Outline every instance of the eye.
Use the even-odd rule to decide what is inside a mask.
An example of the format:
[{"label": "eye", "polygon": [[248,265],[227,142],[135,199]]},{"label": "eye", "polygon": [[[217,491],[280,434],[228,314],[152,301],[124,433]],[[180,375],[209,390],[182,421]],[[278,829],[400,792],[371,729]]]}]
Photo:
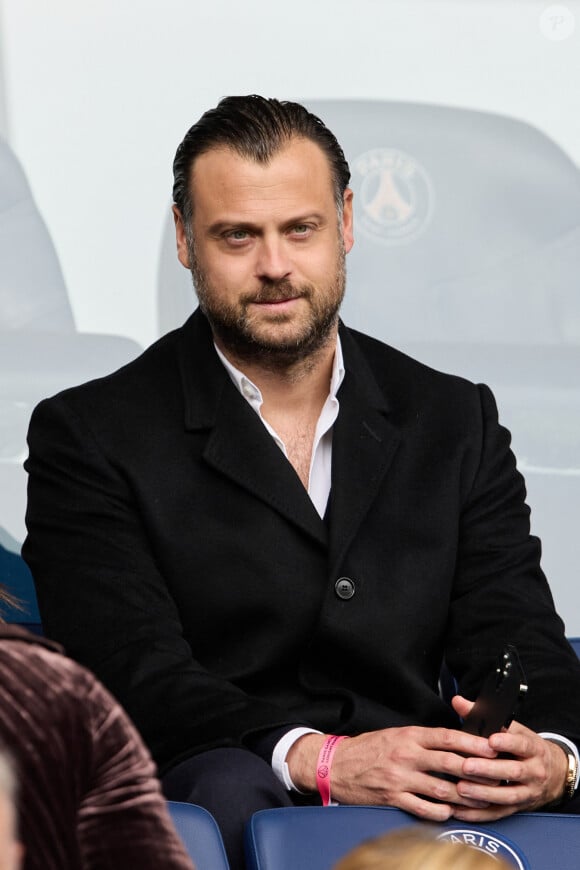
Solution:
[{"label": "eye", "polygon": [[312,227],[307,224],[297,224],[290,228],[290,233],[297,237],[304,237],[309,235],[312,231]]},{"label": "eye", "polygon": [[234,229],[224,232],[222,237],[227,244],[233,247],[241,247],[246,245],[251,238],[250,232],[246,230],[239,228],[238,229]]}]

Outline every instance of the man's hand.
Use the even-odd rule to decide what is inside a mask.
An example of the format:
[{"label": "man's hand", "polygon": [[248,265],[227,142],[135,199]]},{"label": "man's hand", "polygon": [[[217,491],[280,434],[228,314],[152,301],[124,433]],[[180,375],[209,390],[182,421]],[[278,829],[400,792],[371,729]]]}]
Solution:
[{"label": "man's hand", "polygon": [[[463,768],[467,756],[488,761],[494,760],[497,754],[486,739],[451,729],[408,726],[366,733],[343,741],[336,747],[331,774],[331,795],[339,803],[385,805],[395,806],[422,818],[437,821],[444,821],[454,814],[459,806],[481,812],[488,802],[460,794],[456,783],[436,774],[459,778],[464,777]],[[302,790],[316,791],[315,771],[318,754],[325,738],[321,735],[309,734],[300,738],[290,749],[287,759],[293,783]]]},{"label": "man's hand", "polygon": [[[517,722],[512,722],[508,730],[490,736],[488,744],[498,754],[509,754],[510,758],[469,757],[463,760],[461,778],[457,785],[457,789],[462,798],[462,805],[453,809],[453,816],[463,821],[482,822],[498,819],[520,811],[536,809],[562,797],[567,769],[566,756],[560,747]],[[452,701],[455,711],[463,718],[470,712],[473,703],[457,695]],[[471,808],[465,805],[466,799],[480,801],[482,805],[478,808]]]},{"label": "man's hand", "polygon": [[[493,820],[524,810],[532,810],[558,799],[563,793],[567,764],[565,753],[556,745],[541,737],[515,721],[507,731],[493,735],[488,739],[451,729],[410,726],[370,732],[340,742],[335,751],[331,777],[331,795],[341,803],[395,806],[424,819],[443,822],[452,816],[463,821],[482,822]],[[290,749],[287,760],[293,782],[301,790],[316,791],[316,763],[325,736],[308,734],[298,740]],[[454,709],[464,719],[474,704],[457,695],[453,700]],[[509,758],[498,758],[500,753],[509,754]]]}]

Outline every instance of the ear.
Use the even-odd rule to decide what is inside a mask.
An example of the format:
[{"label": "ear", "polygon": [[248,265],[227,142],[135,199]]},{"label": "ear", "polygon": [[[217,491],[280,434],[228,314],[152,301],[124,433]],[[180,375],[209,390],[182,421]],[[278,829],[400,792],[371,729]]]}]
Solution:
[{"label": "ear", "polygon": [[342,229],[344,245],[347,254],[352,249],[354,242],[353,215],[353,191],[348,187],[343,194],[343,206]]},{"label": "ear", "polygon": [[180,262],[185,268],[190,269],[190,265],[188,248],[185,227],[182,215],[177,206],[173,204],[172,209],[174,218],[176,234],[177,255]]}]

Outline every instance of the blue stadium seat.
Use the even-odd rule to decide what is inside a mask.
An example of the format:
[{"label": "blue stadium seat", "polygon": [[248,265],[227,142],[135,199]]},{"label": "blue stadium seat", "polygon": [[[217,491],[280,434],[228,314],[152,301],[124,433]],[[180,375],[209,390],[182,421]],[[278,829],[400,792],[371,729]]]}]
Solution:
[{"label": "blue stadium seat", "polygon": [[229,865],[220,831],[214,818],[208,811],[199,806],[187,803],[168,801],[168,808],[174,825],[195,865],[196,870],[229,870]]},{"label": "blue stadium seat", "polygon": [[579,658],[580,658],[580,637],[571,637],[573,638],[568,638],[568,640],[570,644],[576,653]]},{"label": "blue stadium seat", "polygon": [[[298,807],[267,810],[256,813],[246,828],[246,856],[248,870],[331,870],[336,861],[363,841],[400,828],[422,823],[415,818],[397,809],[386,807],[367,807],[340,806],[336,807]],[[522,813],[484,826],[452,821],[432,827],[437,836],[461,841],[494,855],[501,855],[510,866],[525,870],[578,870],[580,850],[580,816],[542,813]]]},{"label": "blue stadium seat", "polygon": [[59,260],[47,227],[39,211],[22,167],[7,143],[0,137],[0,542],[12,552],[17,552],[23,535],[26,482],[23,462],[27,454],[26,433],[31,410],[40,400],[63,389],[99,376],[125,364],[140,352],[140,346],[130,338],[78,332]]},{"label": "blue stadium seat", "polygon": [[4,607],[1,616],[7,623],[16,623],[37,634],[43,634],[34,585],[30,571],[20,555],[7,549],[0,543],[0,582],[18,601],[21,607]]}]

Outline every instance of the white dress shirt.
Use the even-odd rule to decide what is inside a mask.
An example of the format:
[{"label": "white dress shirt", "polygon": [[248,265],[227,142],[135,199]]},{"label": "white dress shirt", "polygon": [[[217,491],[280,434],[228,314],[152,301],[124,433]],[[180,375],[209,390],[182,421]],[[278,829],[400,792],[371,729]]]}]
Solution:
[{"label": "white dress shirt", "polygon": [[[316,426],[311,457],[308,485],[308,493],[319,515],[324,517],[331,486],[332,434],[332,429],[339,412],[339,404],[337,394],[345,374],[341,344],[338,335],[330,382],[329,394],[322,409]],[[283,441],[261,413],[263,401],[261,391],[251,380],[234,366],[216,346],[218,355],[238,390],[261,419],[265,427],[283,453],[288,458],[286,447]]]}]

